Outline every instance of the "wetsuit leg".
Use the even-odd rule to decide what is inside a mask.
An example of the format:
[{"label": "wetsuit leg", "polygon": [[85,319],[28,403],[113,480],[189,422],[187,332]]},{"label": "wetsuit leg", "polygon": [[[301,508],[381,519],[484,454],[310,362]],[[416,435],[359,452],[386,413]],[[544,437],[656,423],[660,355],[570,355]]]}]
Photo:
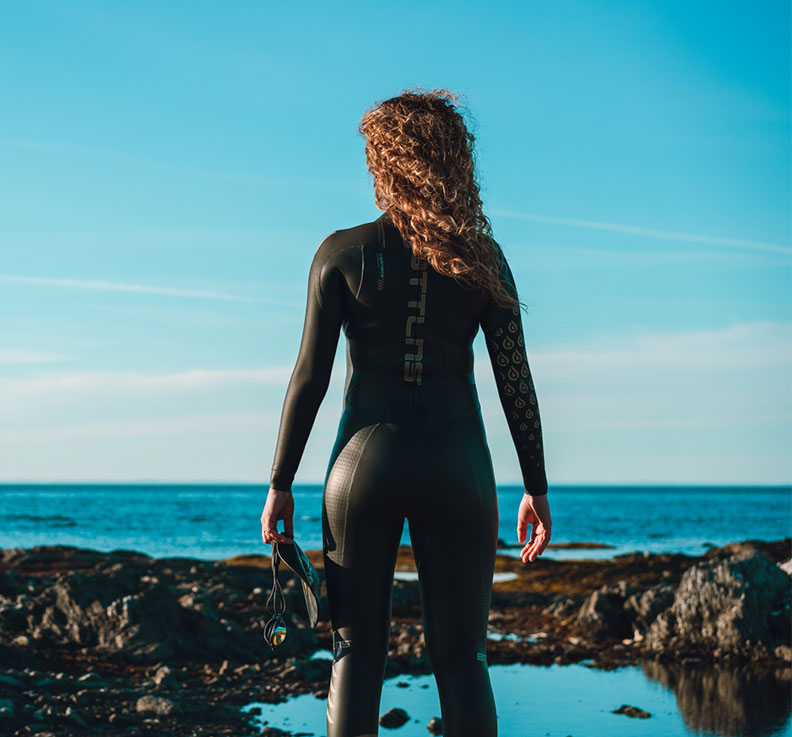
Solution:
[{"label": "wetsuit leg", "polygon": [[409,530],[419,575],[425,641],[439,691],[444,737],[495,737],[497,733],[496,708],[486,660],[486,637],[497,543],[497,497],[491,459],[482,426],[476,418],[434,431],[432,439],[427,436],[421,453],[425,456],[424,482],[415,490],[408,514]]},{"label": "wetsuit leg", "polygon": [[393,575],[404,522],[404,501],[393,481],[392,465],[393,457],[391,437],[386,425],[347,411],[343,418],[325,482],[322,510],[325,573],[330,617],[334,632],[334,645],[342,646],[334,653],[327,707],[327,737],[371,737],[377,734],[380,702],[390,637]]}]

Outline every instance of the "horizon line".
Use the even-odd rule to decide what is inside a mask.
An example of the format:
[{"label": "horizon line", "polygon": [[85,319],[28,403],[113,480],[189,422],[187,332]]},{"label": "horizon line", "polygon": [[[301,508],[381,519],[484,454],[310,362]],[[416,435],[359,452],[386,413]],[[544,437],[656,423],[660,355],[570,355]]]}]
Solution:
[{"label": "horizon line", "polygon": [[[0,488],[4,485],[104,485],[108,486],[139,485],[175,486],[192,485],[220,486],[224,485],[269,487],[269,482],[208,480],[198,481],[179,481],[152,479],[130,480],[103,480],[99,479],[83,480],[62,480],[56,481],[23,479],[19,480],[0,480]],[[594,487],[630,487],[634,486],[651,487],[703,487],[732,488],[753,487],[792,488],[792,482],[764,483],[751,482],[739,483],[695,482],[572,482],[549,484],[550,488],[577,487],[581,486]],[[293,488],[323,486],[323,482],[305,482],[292,484]],[[522,482],[496,482],[496,487],[522,487]]]}]

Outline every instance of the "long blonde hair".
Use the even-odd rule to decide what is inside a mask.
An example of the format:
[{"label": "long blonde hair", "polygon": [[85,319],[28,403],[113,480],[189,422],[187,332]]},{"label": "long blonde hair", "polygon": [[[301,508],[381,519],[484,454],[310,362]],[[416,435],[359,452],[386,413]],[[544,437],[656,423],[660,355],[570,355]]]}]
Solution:
[{"label": "long blonde hair", "polygon": [[373,174],[375,195],[379,207],[388,212],[394,224],[417,258],[427,260],[437,272],[453,278],[468,289],[483,288],[497,304],[519,308],[521,303],[503,279],[504,254],[492,235],[491,223],[483,212],[479,185],[476,178],[474,155],[474,138],[455,106],[460,96],[445,89],[416,88],[372,105],[363,115],[358,128],[366,140],[365,150],[368,169]]}]

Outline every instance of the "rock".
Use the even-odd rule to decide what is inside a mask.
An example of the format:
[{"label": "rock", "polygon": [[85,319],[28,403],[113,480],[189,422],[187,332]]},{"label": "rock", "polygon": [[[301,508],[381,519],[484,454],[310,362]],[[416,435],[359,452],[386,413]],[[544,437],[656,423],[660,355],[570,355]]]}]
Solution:
[{"label": "rock", "polygon": [[84,727],[88,726],[85,720],[70,706],[65,709],[65,716],[73,723],[79,726]]},{"label": "rock", "polygon": [[405,623],[392,623],[392,648],[389,653],[388,661],[391,665],[395,663],[406,672],[422,669],[427,660],[426,650],[422,626]]},{"label": "rock", "polygon": [[644,631],[655,621],[659,614],[666,610],[673,604],[676,588],[670,584],[660,583],[641,592],[635,592],[625,600],[625,609],[630,616],[634,630]]},{"label": "rock", "polygon": [[21,681],[14,677],[10,675],[4,674],[0,674],[0,686],[4,686],[8,688],[14,688],[16,689],[25,687]]},{"label": "rock", "polygon": [[659,615],[646,634],[646,644],[649,649],[659,651],[668,647],[704,651],[717,648],[720,653],[749,654],[752,649],[773,650],[779,645],[789,645],[790,584],[788,576],[760,550],[747,550],[727,558],[702,561],[685,571],[677,588],[672,606]]},{"label": "rock", "polygon": [[155,684],[163,688],[176,689],[181,687],[181,685],[174,676],[171,668],[166,665],[160,665],[154,672],[151,679]]},{"label": "rock", "polygon": [[172,701],[166,698],[152,695],[146,695],[139,697],[136,703],[136,708],[139,713],[152,713],[157,715],[164,716],[180,712],[180,708]]},{"label": "rock", "polygon": [[55,709],[52,705],[46,704],[40,708],[32,714],[34,720],[42,722],[47,721],[58,715]]},{"label": "rock", "polygon": [[792,647],[785,645],[778,645],[774,650],[774,654],[778,659],[783,660],[787,662],[792,662]]},{"label": "rock", "polygon": [[588,597],[582,605],[576,618],[576,623],[587,630],[590,637],[594,639],[615,638],[620,640],[633,635],[631,612],[625,606],[625,599],[635,593],[635,589],[625,581],[620,581],[617,585],[604,585]]},{"label": "rock", "polygon": [[[273,656],[260,633],[263,623],[253,625],[246,611],[243,626],[234,618],[218,614],[229,602],[243,598],[239,586],[249,590],[251,581],[261,582],[261,570],[251,567],[215,566],[202,562],[188,569],[206,577],[208,583],[184,580],[186,564],[180,564],[179,580],[171,567],[148,557],[119,550],[107,553],[54,546],[2,553],[6,560],[34,571],[52,567],[61,571],[76,563],[80,570],[28,578],[13,570],[0,571],[0,630],[8,639],[8,644],[0,643],[0,660],[4,661],[9,648],[9,662],[23,662],[18,650],[35,644],[40,653],[61,645],[77,645],[98,655],[117,655],[120,661],[144,663],[184,659],[263,661]],[[295,575],[284,588],[290,605],[287,616],[290,637],[278,654],[288,657],[318,647],[313,631],[296,621],[298,604],[305,603]],[[17,604],[4,606],[3,595],[19,590],[24,584],[31,595],[17,596]]]},{"label": "rock", "polygon": [[442,722],[441,718],[437,717],[433,717],[427,724],[427,729],[431,735],[442,735]]},{"label": "rock", "polygon": [[34,681],[33,686],[38,689],[44,688],[48,688],[54,686],[59,685],[56,679],[48,676],[43,677]]},{"label": "rock", "polygon": [[400,727],[408,721],[409,721],[409,715],[404,709],[396,707],[390,709],[379,717],[379,723],[380,725],[387,728],[395,728]]},{"label": "rock", "polygon": [[549,615],[555,616],[560,619],[565,619],[576,611],[579,611],[581,606],[581,599],[567,596],[561,596],[554,599],[554,601],[543,609],[542,613]]},{"label": "rock", "polygon": [[95,671],[89,671],[75,679],[79,682],[89,686],[98,687],[102,687],[107,684],[100,674]]},{"label": "rock", "polygon": [[129,726],[137,722],[131,717],[129,715],[117,712],[112,712],[108,718],[108,722],[116,726]]},{"label": "rock", "polygon": [[623,704],[618,708],[612,711],[611,713],[618,714],[624,714],[630,717],[637,718],[650,718],[651,714],[645,710],[632,706]]}]

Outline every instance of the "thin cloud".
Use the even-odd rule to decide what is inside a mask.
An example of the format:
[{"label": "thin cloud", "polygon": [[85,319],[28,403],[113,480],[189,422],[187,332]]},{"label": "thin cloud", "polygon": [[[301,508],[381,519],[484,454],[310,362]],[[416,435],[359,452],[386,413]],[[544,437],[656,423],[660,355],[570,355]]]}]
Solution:
[{"label": "thin cloud", "polygon": [[21,349],[0,349],[0,365],[25,364],[55,363],[70,360],[68,356],[59,353]]},{"label": "thin cloud", "polygon": [[792,254],[792,248],[777,244],[714,236],[673,232],[620,224],[538,215],[499,209],[492,209],[491,213],[499,216],[587,228],[607,230],[651,237],[741,247],[787,254]]},{"label": "thin cloud", "polygon": [[218,432],[260,432],[279,418],[273,411],[239,411],[189,414],[160,417],[128,418],[94,421],[57,423],[49,426],[7,429],[0,427],[0,440],[3,444],[40,443],[53,443],[68,437],[70,442],[81,439],[140,437],[144,438],[165,437],[183,437],[187,434],[194,435],[211,435]]},{"label": "thin cloud", "polygon": [[301,303],[286,301],[263,297],[248,297],[213,291],[192,290],[155,286],[111,282],[92,280],[81,280],[66,278],[59,278],[39,277],[5,274],[0,274],[0,281],[70,288],[139,293],[146,293],[180,297],[252,303],[263,303],[296,306]]},{"label": "thin cloud", "polygon": [[79,371],[71,373],[5,379],[0,379],[0,396],[10,403],[14,397],[30,396],[41,398],[45,393],[81,395],[87,393],[97,397],[113,393],[146,392],[202,391],[225,387],[240,386],[244,384],[281,386],[285,387],[294,367],[290,365],[264,367],[260,369],[228,369],[206,370],[202,369],[160,374],[149,374],[133,371]]}]

